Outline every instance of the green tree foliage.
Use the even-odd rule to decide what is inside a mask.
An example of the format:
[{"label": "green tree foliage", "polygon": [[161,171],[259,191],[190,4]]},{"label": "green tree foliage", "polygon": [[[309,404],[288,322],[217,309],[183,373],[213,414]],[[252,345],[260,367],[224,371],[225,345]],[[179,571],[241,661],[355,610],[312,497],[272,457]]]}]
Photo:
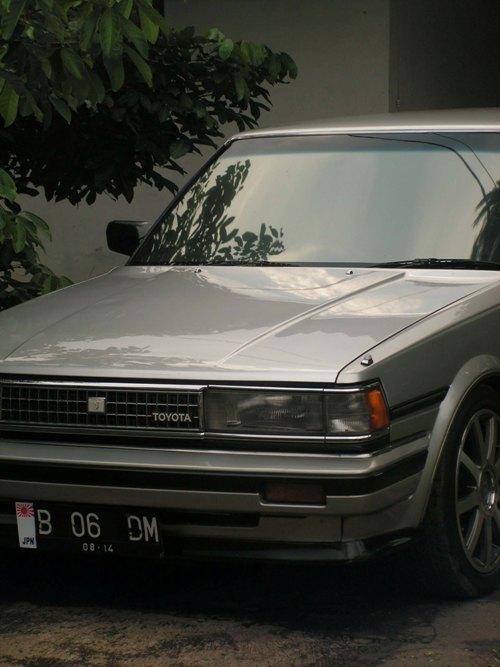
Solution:
[{"label": "green tree foliage", "polygon": [[[274,53],[267,46],[243,41],[234,42],[216,29],[201,37],[191,28],[178,31],[169,27],[165,18],[153,8],[150,0],[0,0],[0,116],[4,123],[0,130],[1,182],[15,181],[18,193],[34,195],[42,191],[49,200],[93,203],[99,193],[131,200],[137,185],[144,183],[175,192],[176,187],[168,172],[184,173],[179,161],[185,154],[214,146],[224,124],[234,122],[241,129],[255,127],[261,112],[270,109],[269,87],[296,77],[296,65],[286,53]],[[27,214],[21,213],[13,191],[0,190],[0,208],[4,224],[0,272],[0,291],[10,304],[58,286],[55,277],[37,261],[37,254],[47,228],[30,220],[35,227],[25,233]],[[22,290],[10,277],[22,274]]]},{"label": "green tree foliage", "polygon": [[50,231],[48,225],[39,217],[31,213],[21,211],[15,202],[17,194],[15,184],[7,172],[0,168],[0,310],[37,296],[68,285],[70,281],[65,277],[57,276],[39,261],[38,252],[43,249],[43,239],[50,239]]}]

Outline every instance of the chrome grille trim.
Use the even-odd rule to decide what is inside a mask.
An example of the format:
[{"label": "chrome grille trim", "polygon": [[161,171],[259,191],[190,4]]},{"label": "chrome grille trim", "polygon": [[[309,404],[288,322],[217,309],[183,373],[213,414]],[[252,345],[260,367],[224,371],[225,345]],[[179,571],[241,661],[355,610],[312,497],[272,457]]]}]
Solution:
[{"label": "chrome grille trim", "polygon": [[[32,381],[26,380],[0,380],[0,426],[34,426],[41,427],[86,429],[120,430],[130,432],[187,433],[196,434],[202,431],[202,392],[196,386],[129,383]],[[106,398],[106,413],[90,413],[88,400],[93,397]],[[180,415],[185,418],[154,423],[153,416],[154,412]]]},{"label": "chrome grille trim", "polygon": [[177,391],[200,392],[207,386],[199,384],[194,385],[188,384],[157,383],[143,382],[123,382],[93,381],[84,380],[80,381],[68,380],[44,380],[18,379],[0,378],[0,386],[7,385],[61,387],[91,388],[104,389],[136,389],[171,391]]}]

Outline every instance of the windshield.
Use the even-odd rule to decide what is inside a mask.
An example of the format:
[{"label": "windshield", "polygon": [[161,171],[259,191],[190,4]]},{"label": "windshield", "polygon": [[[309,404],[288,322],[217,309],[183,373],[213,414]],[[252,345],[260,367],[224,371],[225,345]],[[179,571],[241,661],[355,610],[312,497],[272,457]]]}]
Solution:
[{"label": "windshield", "polygon": [[187,192],[168,209],[131,260],[133,265],[214,264],[374,265],[423,258],[435,258],[500,263],[500,186],[494,184],[500,177],[500,143],[497,135],[468,135],[406,134],[380,136],[348,135],[277,137],[254,138],[235,141],[211,163]]}]

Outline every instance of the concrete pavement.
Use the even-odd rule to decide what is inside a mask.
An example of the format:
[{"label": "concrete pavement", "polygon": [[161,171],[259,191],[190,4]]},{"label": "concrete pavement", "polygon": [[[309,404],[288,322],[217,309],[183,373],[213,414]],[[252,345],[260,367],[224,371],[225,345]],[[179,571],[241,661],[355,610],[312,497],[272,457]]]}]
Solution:
[{"label": "concrete pavement", "polygon": [[1,558],[0,665],[33,667],[94,666],[215,666],[369,665],[500,666],[500,594],[472,602],[446,602],[423,599],[405,586],[412,572],[404,573],[392,563],[368,563],[354,567],[303,564],[185,563],[67,559],[54,562],[17,554]]}]

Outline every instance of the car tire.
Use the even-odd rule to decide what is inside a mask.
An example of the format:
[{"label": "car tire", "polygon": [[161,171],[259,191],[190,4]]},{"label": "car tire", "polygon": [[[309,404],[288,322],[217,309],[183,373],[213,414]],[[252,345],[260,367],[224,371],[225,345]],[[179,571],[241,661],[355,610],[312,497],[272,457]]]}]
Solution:
[{"label": "car tire", "polygon": [[500,498],[499,479],[500,457],[500,395],[488,386],[479,386],[468,396],[453,424],[446,441],[435,479],[420,538],[415,545],[413,553],[419,583],[429,594],[464,599],[477,597],[493,591],[500,581]]}]

